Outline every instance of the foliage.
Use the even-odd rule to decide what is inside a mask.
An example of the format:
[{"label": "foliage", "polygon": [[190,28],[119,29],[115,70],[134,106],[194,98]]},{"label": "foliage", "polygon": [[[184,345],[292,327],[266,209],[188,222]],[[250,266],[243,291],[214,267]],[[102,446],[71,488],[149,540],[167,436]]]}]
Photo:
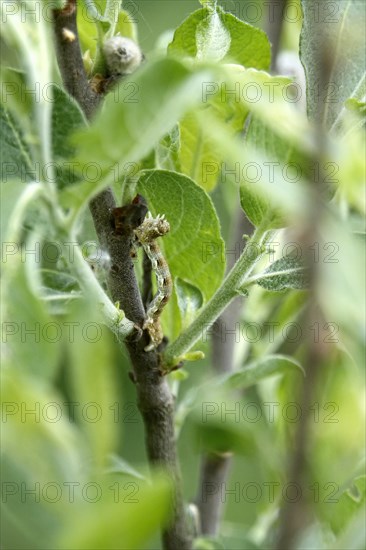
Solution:
[{"label": "foliage", "polygon": [[[299,55],[306,74],[308,119],[294,97],[291,77],[270,74],[270,44],[265,32],[229,13],[213,1],[206,0],[176,28],[165,53],[158,47],[135,73],[120,81],[111,91],[91,123],[87,123],[78,105],[53,78],[57,73],[47,1],[39,18],[31,15],[32,1],[2,2],[6,66],[1,75],[2,222],[3,434],[3,548],[157,548],[160,526],[170,522],[170,488],[162,471],[147,472],[134,389],[126,376],[128,360],[119,342],[132,331],[130,322],[108,294],[105,281],[109,264],[96,242],[87,207],[90,200],[109,185],[127,203],[139,192],[146,198],[152,215],[165,214],[172,228],[160,245],[173,277],[173,295],[161,318],[169,343],[164,356],[168,367],[187,360],[186,370],[167,375],[177,400],[175,416],[186,500],[194,500],[200,452],[237,453],[226,490],[239,487],[239,500],[225,493],[228,503],[218,537],[197,537],[194,548],[269,548],[279,528],[279,511],[286,502],[284,463],[290,454],[299,420],[299,390],[306,375],[306,344],[322,339],[321,377],[309,412],[313,453],[309,459],[310,485],[301,489],[311,503],[314,520],[295,548],[364,548],[361,516],[365,502],[363,406],[365,326],[364,243],[364,176],[365,74],[361,40],[365,14],[364,2],[349,0],[339,3],[335,19],[325,23],[323,9],[317,0],[302,0],[302,26]],[[78,12],[78,25],[85,65],[91,76],[103,65],[100,47],[103,39],[119,32],[137,40],[137,27],[126,3],[88,0]],[[228,237],[240,208],[256,229],[234,267],[225,278],[226,260],[233,253]],[[235,338],[236,371],[223,376],[210,373],[211,338],[225,340]],[[304,251],[299,242],[313,217],[315,187],[326,190],[317,241]],[[322,35],[332,42],[330,81],[326,89],[319,88]],[[246,305],[231,326],[210,326],[238,294]],[[316,326],[307,326],[308,286],[317,299],[324,321]],[[320,156],[317,135],[324,130],[325,153]],[[248,481],[261,492],[257,500],[249,495]],[[310,254],[316,267],[316,281],[307,262]],[[266,492],[273,483],[273,499]]]}]

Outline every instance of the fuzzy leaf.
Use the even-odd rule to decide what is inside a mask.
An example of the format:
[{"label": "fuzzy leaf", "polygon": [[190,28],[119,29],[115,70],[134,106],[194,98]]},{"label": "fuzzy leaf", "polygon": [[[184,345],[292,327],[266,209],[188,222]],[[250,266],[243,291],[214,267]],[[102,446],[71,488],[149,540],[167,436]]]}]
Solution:
[{"label": "fuzzy leaf", "polygon": [[[222,252],[224,244],[220,235],[220,228],[218,219],[211,200],[204,190],[187,177],[178,173],[161,170],[150,170],[142,172],[137,185],[137,191],[143,195],[147,200],[149,208],[153,215],[164,214],[171,225],[171,231],[161,241],[160,245],[164,251],[173,280],[178,277],[190,287],[184,286],[178,283],[179,294],[178,299],[183,307],[182,316],[187,315],[182,303],[184,287],[190,295],[192,287],[202,294],[204,303],[208,300],[218,287],[222,280],[225,268],[225,263],[222,259]],[[177,334],[178,328],[176,319],[179,315],[174,306],[174,300],[170,300],[170,305],[173,310],[166,309],[170,315],[168,326]]]},{"label": "fuzzy leaf", "polygon": [[274,262],[266,269],[264,273],[255,277],[255,282],[259,285],[267,290],[274,291],[282,291],[288,289],[303,289],[308,287],[308,271],[296,258],[288,257],[284,257]]},{"label": "fuzzy leaf", "polygon": [[[258,69],[268,69],[270,58],[270,46],[268,40],[262,31],[243,22],[220,9],[210,7],[198,11],[189,16],[176,31],[172,42],[169,47],[169,52],[176,54],[188,54],[200,59],[237,63]],[[188,114],[180,123],[181,144],[180,151],[180,160],[182,171],[193,179],[209,192],[217,183],[223,158],[220,149],[213,141],[203,122],[199,124],[195,116]],[[211,80],[204,83],[201,110],[203,115],[212,112],[219,118],[229,124],[232,135],[238,134],[243,128],[248,111],[247,107],[241,102],[239,97],[241,90],[237,83]]]},{"label": "fuzzy leaf", "polygon": [[230,388],[240,389],[244,389],[256,384],[267,377],[288,372],[297,371],[304,372],[300,364],[291,357],[283,355],[268,355],[249,364],[238,371],[225,377],[223,380]]},{"label": "fuzzy leaf", "polygon": [[[341,111],[346,100],[354,94],[365,75],[364,39],[365,17],[365,3],[355,0],[347,0],[330,4],[316,0],[302,0],[303,18],[303,25],[300,41],[300,57],[305,69],[307,84],[307,107],[309,118],[315,122],[321,115],[326,128],[331,128]],[[331,64],[329,81],[324,89],[320,89],[321,80],[320,75],[325,48],[329,50]]]}]

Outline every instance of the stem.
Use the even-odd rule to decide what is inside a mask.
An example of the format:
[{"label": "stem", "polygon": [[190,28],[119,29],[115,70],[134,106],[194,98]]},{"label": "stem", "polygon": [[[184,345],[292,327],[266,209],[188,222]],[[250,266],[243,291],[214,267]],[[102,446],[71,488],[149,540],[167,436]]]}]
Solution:
[{"label": "stem", "polygon": [[[67,92],[78,102],[88,119],[93,115],[101,100],[101,97],[93,91],[89,85],[82,58],[77,29],[76,16],[76,0],[68,0],[67,4],[63,10],[53,10],[53,20],[57,59],[64,86]],[[64,28],[74,33],[75,39],[70,41],[64,37]]]},{"label": "stem", "polygon": [[268,36],[269,40],[272,45],[272,58],[271,67],[272,71],[276,71],[277,62],[277,58],[279,51],[283,25],[283,16],[286,6],[287,0],[271,0],[267,3],[268,9],[266,14],[268,18],[268,22],[265,30]]},{"label": "stem", "polygon": [[11,217],[7,234],[6,236],[8,241],[14,243],[18,243],[21,239],[21,234],[23,230],[23,225],[25,214],[30,203],[35,201],[37,199],[45,197],[46,189],[41,183],[30,183],[25,188],[16,204]]},{"label": "stem", "polygon": [[[223,486],[229,474],[232,461],[232,453],[215,453],[211,452],[202,456],[200,477],[196,499],[199,510],[201,533],[206,536],[216,536],[219,531],[223,505],[220,491],[207,491],[208,486],[217,488]],[[216,374],[231,373],[234,369],[234,353],[235,343],[234,339],[227,339],[223,342],[219,335],[223,326],[232,326],[239,318],[243,305],[242,297],[237,296],[220,315],[215,322],[212,337],[212,366]],[[243,234],[252,233],[253,229],[239,206],[238,215],[230,242],[230,250],[236,249],[238,241],[243,246]],[[231,269],[235,262],[231,254],[227,266],[227,272]]]},{"label": "stem", "polygon": [[[186,521],[174,432],[174,399],[166,379],[160,372],[159,356],[156,350],[147,353],[144,349],[148,342],[148,336],[145,332],[140,340],[129,336],[125,342],[131,361],[136,382],[138,406],[144,422],[147,452],[149,463],[153,466],[160,466],[166,471],[172,483],[171,503],[172,517],[170,524],[164,527],[162,538],[164,550],[190,550],[192,546],[191,537]],[[132,235],[120,236],[115,235],[111,223],[111,211],[116,205],[112,190],[108,187],[90,202],[90,209],[100,244],[109,254],[111,261],[111,268],[108,275],[108,285],[113,301],[118,301],[126,315],[134,324],[141,326],[145,317],[145,313],[130,253]],[[76,22],[76,0],[69,0],[64,10],[54,11],[54,30],[58,63],[65,88],[77,101],[88,119],[92,119],[101,99],[89,86],[82,61]],[[63,27],[71,30],[75,35],[75,40],[67,43],[63,36]]]},{"label": "stem", "polygon": [[[70,269],[79,282],[85,294],[101,312],[105,323],[116,335],[121,341],[134,331],[134,325],[130,320],[125,317],[121,318],[124,313],[118,310],[114,305],[100,285],[88,264],[84,259],[79,247],[76,247],[74,252],[73,261],[69,262]],[[65,257],[68,257],[69,251],[64,245]]]},{"label": "stem", "polygon": [[[313,433],[311,423],[311,404],[315,401],[320,382],[319,378],[328,353],[324,337],[318,339],[308,339],[305,359],[304,363],[306,375],[299,396],[301,415],[292,446],[293,450],[289,458],[287,479],[303,488],[309,486],[309,478],[314,470],[312,462]],[[321,241],[321,227],[324,214],[324,204],[325,160],[328,154],[327,139],[322,123],[325,119],[324,112],[327,108],[326,103],[322,112],[320,112],[316,123],[314,165],[321,166],[321,173],[319,178],[314,178],[309,182],[314,190],[313,201],[309,208],[306,223],[301,232],[302,236],[301,242],[306,262],[309,268],[310,294],[310,306],[305,319],[305,326],[312,326],[316,323],[320,326],[324,326],[324,321],[321,315],[317,301],[317,284],[319,273],[319,268],[311,254],[312,243]],[[281,521],[276,546],[276,550],[291,550],[297,547],[301,536],[305,531],[312,518],[313,513],[310,501],[305,496],[295,502],[285,503],[281,512]],[[333,66],[331,61],[329,43],[324,38],[318,74],[319,89],[325,90],[330,82]]]},{"label": "stem", "polygon": [[268,223],[264,223],[257,228],[248,243],[244,251],[225,279],[221,286],[203,308],[201,312],[188,328],[171,344],[167,348],[164,355],[164,360],[167,365],[172,365],[180,357],[190,350],[203,334],[203,330],[211,325],[234,298],[237,290],[243,283],[246,277],[254,266],[255,263],[262,254],[261,245],[264,237],[267,231]]}]

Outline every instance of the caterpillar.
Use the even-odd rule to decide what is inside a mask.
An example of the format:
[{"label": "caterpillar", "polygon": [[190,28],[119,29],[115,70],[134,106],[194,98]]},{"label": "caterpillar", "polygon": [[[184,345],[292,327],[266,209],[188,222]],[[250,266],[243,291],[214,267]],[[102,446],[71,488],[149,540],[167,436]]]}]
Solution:
[{"label": "caterpillar", "polygon": [[145,347],[145,351],[150,351],[156,348],[161,342],[163,338],[163,334],[160,322],[160,316],[163,309],[170,297],[172,292],[172,281],[168,265],[156,241],[158,237],[163,236],[170,230],[170,226],[164,215],[153,218],[149,213],[142,224],[134,230],[136,238],[143,248],[151,263],[152,268],[155,273],[157,282],[157,292],[147,309],[146,316],[143,326],[148,332],[150,337],[150,343]]}]

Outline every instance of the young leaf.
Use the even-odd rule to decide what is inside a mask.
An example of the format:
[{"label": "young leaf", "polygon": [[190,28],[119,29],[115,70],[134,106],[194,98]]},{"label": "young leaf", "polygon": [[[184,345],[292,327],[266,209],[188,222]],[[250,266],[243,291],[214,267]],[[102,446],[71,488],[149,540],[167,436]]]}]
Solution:
[{"label": "young leaf", "polygon": [[52,120],[52,143],[53,157],[56,162],[56,166],[57,184],[59,188],[75,183],[78,179],[75,172],[75,167],[73,163],[70,159],[75,153],[75,147],[69,143],[69,138],[74,131],[86,125],[85,118],[77,103],[70,96],[57,86],[52,86],[53,97]]},{"label": "young leaf", "polygon": [[236,372],[225,377],[222,381],[229,386],[228,387],[242,390],[256,384],[264,379],[274,375],[283,374],[287,372],[298,371],[304,372],[300,364],[291,357],[283,355],[268,355],[253,362]]},{"label": "young leaf", "polygon": [[[210,198],[203,190],[187,177],[177,173],[160,170],[143,172],[138,182],[137,189],[147,199],[149,207],[154,215],[165,214],[171,228],[170,232],[161,240],[160,245],[164,252],[173,280],[178,277],[202,295],[203,302],[207,301],[218,287],[224,275],[225,263],[223,256],[224,244],[221,238],[218,220]],[[181,329],[181,325],[186,312],[183,303],[183,295],[178,296],[174,291],[173,295],[165,309],[162,318],[164,331],[170,338],[177,337]],[[180,285],[179,290],[183,292],[184,288]],[[179,311],[180,306],[184,309]]]},{"label": "young leaf", "polygon": [[[303,18],[303,26],[300,39],[300,57],[305,70],[307,83],[307,107],[309,118],[315,122],[323,113],[325,127],[330,129],[341,111],[345,101],[354,94],[365,75],[364,43],[365,11],[364,3],[356,0],[347,0],[332,4],[334,10],[329,14],[330,5],[316,0],[302,0]],[[320,89],[319,82],[319,73],[326,48],[330,57],[324,61],[331,64],[329,82],[324,89]]]},{"label": "young leaf", "polygon": [[110,457],[110,463],[107,467],[107,473],[112,473],[123,474],[137,479],[146,480],[146,476],[141,473],[137,470],[127,461],[118,455],[112,454]]},{"label": "young leaf", "polygon": [[0,145],[2,157],[1,168],[1,178],[3,182],[16,178],[23,183],[30,181],[34,178],[35,173],[34,169],[35,163],[32,152],[26,141],[21,128],[18,123],[9,111],[0,104],[0,114],[1,136]]},{"label": "young leaf", "polygon": [[[210,7],[194,13],[178,28],[169,47],[170,53],[176,53],[194,55],[197,59],[229,61],[258,69],[268,69],[270,58],[270,46],[267,38],[263,32],[218,9]],[[183,172],[188,175],[208,191],[214,188],[218,180],[223,159],[220,149],[213,141],[204,123],[199,124],[194,114],[188,114],[180,123],[181,144],[180,149],[180,163]],[[217,81],[213,80],[204,82],[201,107],[202,115],[212,112],[229,126],[232,135],[238,134],[243,128],[248,111],[247,106],[243,105],[240,95],[243,91],[239,82],[229,82],[224,80]],[[191,47],[190,40],[196,42],[196,52]],[[256,48],[252,49],[255,42]]]},{"label": "young leaf", "polygon": [[167,135],[162,138],[156,148],[156,160],[157,168],[180,172],[182,171],[180,165],[179,156],[180,138],[180,134],[179,127],[177,124]]},{"label": "young leaf", "polygon": [[255,226],[260,225],[263,220],[267,219],[271,227],[276,228],[286,225],[284,218],[279,209],[274,208],[270,200],[263,195],[258,193],[256,183],[259,177],[259,173],[267,173],[267,179],[272,180],[275,169],[282,171],[288,167],[292,151],[291,145],[286,141],[278,136],[257,117],[253,117],[250,122],[249,129],[246,138],[246,143],[265,154],[269,160],[261,166],[253,162],[252,171],[249,166],[242,170],[240,190],[240,199],[241,205],[247,216]]},{"label": "young leaf", "polygon": [[198,288],[191,284],[178,277],[175,280],[175,289],[177,297],[178,305],[181,313],[182,319],[182,329],[186,328],[194,318],[196,313],[200,308],[203,304],[203,297],[201,292]]},{"label": "young leaf", "polygon": [[222,252],[224,244],[220,234],[219,222],[212,203],[208,195],[189,178],[178,173],[160,170],[143,171],[137,183],[137,191],[146,197],[150,209],[153,215],[164,214],[171,225],[171,231],[161,241],[171,273],[174,279],[178,277],[201,291],[204,301],[208,300],[219,286],[224,275],[225,263],[222,258]]},{"label": "young leaf", "polygon": [[[68,339],[68,349],[70,360],[69,380],[74,401],[80,402],[81,406],[77,410],[77,421],[85,434],[90,448],[90,457],[98,468],[106,465],[108,455],[116,450],[117,440],[117,425],[113,420],[110,408],[117,400],[115,373],[113,368],[115,363],[114,350],[110,333],[98,322],[99,318],[84,300],[73,304],[69,320],[74,323],[75,330]],[[88,410],[88,404],[92,405]]]},{"label": "young leaf", "polygon": [[[212,79],[212,73],[207,69],[200,69],[193,71],[178,61],[171,59],[163,59],[147,64],[136,73],[124,81],[107,97],[103,109],[99,112],[90,128],[84,132],[78,132],[73,139],[78,148],[78,159],[83,165],[88,163],[92,157],[98,165],[102,176],[114,169],[115,178],[122,172],[125,163],[139,160],[148,154],[162,137],[170,130],[182,115],[200,101],[203,82]],[[113,179],[113,174],[109,173],[109,178]]]},{"label": "young leaf", "polygon": [[228,63],[236,63],[248,67],[253,67],[259,69],[268,69],[270,62],[270,46],[267,36],[263,31],[248,24],[219,8],[214,11],[210,8],[203,8],[193,13],[176,29],[173,40],[168,49],[169,53],[185,56],[198,57],[202,59],[212,59],[224,61]]},{"label": "young leaf", "polygon": [[263,273],[253,277],[253,281],[267,290],[274,291],[282,291],[288,289],[304,289],[308,287],[308,271],[298,259],[287,256],[272,263]]},{"label": "young leaf", "polygon": [[58,86],[52,85],[53,106],[52,113],[52,139],[53,153],[55,158],[63,158],[67,159],[73,155],[75,150],[68,141],[69,136],[75,131],[81,127],[86,126],[86,120],[80,108],[75,100],[68,94]]},{"label": "young leaf", "polygon": [[[38,155],[43,167],[52,161],[51,147],[51,105],[47,91],[52,78],[52,56],[43,54],[52,51],[49,10],[45,10],[47,17],[34,11],[34,2],[26,0],[22,2],[15,2],[11,12],[7,14],[8,2],[2,2],[0,6],[2,13],[2,20],[7,22],[3,27],[3,37],[8,47],[17,49],[19,62],[22,68],[26,69],[26,76],[27,84],[30,90],[35,90],[34,98],[32,103],[34,115],[38,131],[35,147],[39,150]],[[18,32],[21,26],[23,32]]]}]

